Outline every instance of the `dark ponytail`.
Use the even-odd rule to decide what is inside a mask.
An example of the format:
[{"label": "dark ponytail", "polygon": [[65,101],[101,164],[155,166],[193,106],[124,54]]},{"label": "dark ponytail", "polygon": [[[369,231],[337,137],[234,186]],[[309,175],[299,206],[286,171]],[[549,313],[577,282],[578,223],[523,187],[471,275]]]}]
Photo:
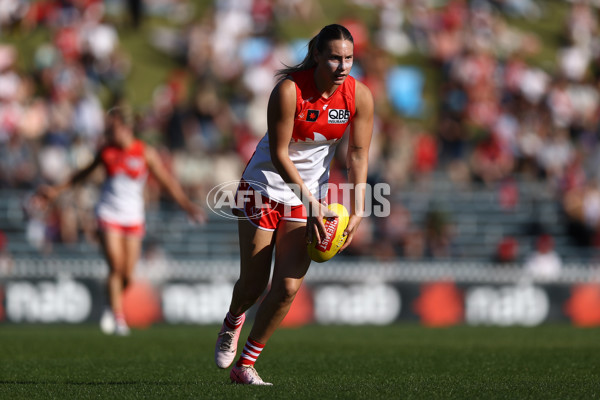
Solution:
[{"label": "dark ponytail", "polygon": [[135,119],[133,109],[128,105],[118,105],[111,108],[106,112],[107,116],[115,117],[121,121],[125,125],[131,128],[134,126],[134,121]]},{"label": "dark ponytail", "polygon": [[311,69],[317,65],[314,59],[314,54],[322,52],[324,50],[327,43],[333,40],[347,40],[354,43],[353,37],[347,28],[338,24],[332,24],[326,26],[314,37],[309,41],[308,46],[307,53],[303,61],[295,66],[285,66],[285,68],[278,70],[275,75],[278,79],[278,81],[282,81],[288,75],[295,72]]}]

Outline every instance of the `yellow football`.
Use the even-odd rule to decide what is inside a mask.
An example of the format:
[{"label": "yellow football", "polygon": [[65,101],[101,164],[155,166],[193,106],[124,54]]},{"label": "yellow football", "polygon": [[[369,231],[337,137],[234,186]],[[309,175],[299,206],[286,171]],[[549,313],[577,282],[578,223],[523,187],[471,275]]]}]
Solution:
[{"label": "yellow football", "polygon": [[349,222],[349,214],[346,208],[342,204],[336,203],[327,205],[329,209],[337,214],[339,218],[324,218],[325,230],[327,235],[325,239],[318,243],[314,239],[312,243],[307,245],[308,254],[312,260],[321,263],[329,260],[336,255],[345,242],[347,237],[343,235],[344,232]]}]

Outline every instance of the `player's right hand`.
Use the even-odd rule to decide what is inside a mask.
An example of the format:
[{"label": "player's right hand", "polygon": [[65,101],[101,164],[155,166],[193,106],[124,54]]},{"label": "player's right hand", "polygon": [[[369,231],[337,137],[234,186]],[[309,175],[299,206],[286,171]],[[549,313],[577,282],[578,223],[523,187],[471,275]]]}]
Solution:
[{"label": "player's right hand", "polygon": [[58,196],[60,192],[58,189],[52,186],[48,185],[41,185],[37,190],[34,195],[39,197],[47,201],[48,202],[53,202]]},{"label": "player's right hand", "polygon": [[339,216],[327,207],[327,202],[315,203],[308,212],[309,212],[307,219],[306,240],[308,244],[313,243],[313,239],[320,243],[327,235],[325,229],[325,225],[323,221],[324,218],[336,218]]}]

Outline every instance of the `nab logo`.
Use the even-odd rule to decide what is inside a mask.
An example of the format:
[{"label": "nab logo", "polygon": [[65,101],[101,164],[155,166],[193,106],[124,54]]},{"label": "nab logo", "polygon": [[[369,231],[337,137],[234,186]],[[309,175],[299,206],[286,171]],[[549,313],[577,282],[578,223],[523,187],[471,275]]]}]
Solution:
[{"label": "nab logo", "polygon": [[331,124],[344,124],[348,122],[350,113],[349,114],[349,110],[341,109],[330,109],[328,112],[328,123]]},{"label": "nab logo", "polygon": [[319,115],[319,110],[313,110],[309,109],[308,111],[307,109],[307,116],[306,121],[309,122],[315,122],[317,119]]}]

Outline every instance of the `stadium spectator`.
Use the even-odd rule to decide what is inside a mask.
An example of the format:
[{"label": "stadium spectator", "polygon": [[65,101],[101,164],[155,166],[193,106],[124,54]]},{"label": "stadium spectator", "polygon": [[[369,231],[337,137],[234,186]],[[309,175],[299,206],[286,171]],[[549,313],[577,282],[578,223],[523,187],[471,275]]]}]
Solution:
[{"label": "stadium spectator", "polygon": [[423,260],[426,256],[426,240],[424,230],[414,227],[408,231],[405,237],[403,244],[402,256],[407,259],[416,261]]},{"label": "stadium spectator", "polygon": [[106,310],[101,322],[101,328],[106,334],[128,335],[129,331],[123,311],[122,294],[133,278],[134,269],[137,264],[145,231],[144,220],[143,189],[149,171],[190,217],[197,221],[203,221],[203,212],[189,200],[177,181],[172,178],[163,165],[156,150],[134,137],[133,115],[127,106],[119,106],[108,110],[106,120],[106,143],[87,166],[79,170],[66,182],[53,186],[41,186],[38,190],[39,195],[52,203],[62,192],[83,181],[100,166],[104,167],[106,174],[99,201],[96,208],[100,241],[109,269],[107,285],[110,303],[110,310]]},{"label": "stadium spectator", "polygon": [[524,270],[527,276],[537,280],[552,280],[558,278],[560,274],[562,266],[562,260],[555,250],[554,239],[548,234],[542,234],[536,238],[535,247],[533,251],[527,258],[524,265]]},{"label": "stadium spectator", "polygon": [[415,137],[414,148],[414,158],[412,170],[417,180],[423,181],[423,180],[427,181],[429,177],[437,166],[438,158],[438,153],[437,142],[433,136],[425,132],[421,132]]},{"label": "stadium spectator", "polygon": [[409,209],[403,206],[400,202],[392,204],[390,208],[390,215],[385,218],[376,218],[374,222],[376,231],[380,234],[375,239],[375,246],[377,246],[376,254],[379,259],[393,259],[403,254],[403,246],[406,241],[412,227],[412,217]]},{"label": "stadium spectator", "polygon": [[5,233],[0,230],[0,276],[4,277],[8,276],[12,273],[14,265],[14,261],[12,256],[8,249],[7,237]]},{"label": "stadium spectator", "polygon": [[503,180],[498,189],[498,202],[501,208],[505,211],[511,211],[515,210],[519,203],[519,195],[518,186],[514,178],[510,177],[504,180]]},{"label": "stadium spectator", "polygon": [[514,167],[514,160],[513,155],[502,146],[496,135],[492,134],[488,134],[477,145],[471,155],[471,167],[475,178],[488,185],[494,184],[509,176]]},{"label": "stadium spectator", "polygon": [[589,246],[594,243],[594,239],[598,234],[600,226],[600,189],[597,180],[587,180],[583,185],[573,187],[564,194],[563,201],[563,207],[568,219],[567,221],[570,232],[576,243],[582,246]]},{"label": "stadium spectator", "polygon": [[[348,179],[354,186],[367,183],[368,155],[373,126],[373,100],[368,88],[350,76],[353,60],[354,41],[350,32],[342,25],[334,24],[325,27],[310,41],[306,55],[301,64],[278,71],[279,82],[272,91],[267,110],[268,131],[259,144],[242,177],[237,195],[243,190],[261,193],[264,205],[260,214],[255,210],[255,205],[247,203],[243,210],[236,210],[236,215],[240,216],[239,231],[241,264],[239,280],[235,284],[231,303],[217,340],[214,358],[218,367],[227,369],[234,360],[246,310],[256,302],[269,282],[273,252],[275,247],[274,270],[270,288],[259,306],[253,326],[241,356],[230,372],[232,382],[244,384],[269,385],[262,380],[253,367],[262,350],[287,313],[309,267],[310,261],[305,245],[314,241],[321,242],[326,236],[323,217],[337,217],[321,201],[327,197],[322,188],[329,178],[329,166],[334,155],[336,144],[350,126],[350,131],[347,157]],[[349,223],[344,233],[348,237],[342,251],[351,244],[364,212],[365,192],[355,188],[352,193]]]},{"label": "stadium spectator", "polygon": [[505,236],[500,241],[497,246],[496,252],[492,260],[493,261],[502,264],[510,264],[515,262],[518,260],[519,252],[519,248],[518,241],[514,237],[510,236]]},{"label": "stadium spectator", "polygon": [[425,244],[425,256],[431,259],[448,259],[457,254],[457,250],[454,246],[453,237],[454,233],[448,214],[434,207],[426,213],[423,229]]}]

